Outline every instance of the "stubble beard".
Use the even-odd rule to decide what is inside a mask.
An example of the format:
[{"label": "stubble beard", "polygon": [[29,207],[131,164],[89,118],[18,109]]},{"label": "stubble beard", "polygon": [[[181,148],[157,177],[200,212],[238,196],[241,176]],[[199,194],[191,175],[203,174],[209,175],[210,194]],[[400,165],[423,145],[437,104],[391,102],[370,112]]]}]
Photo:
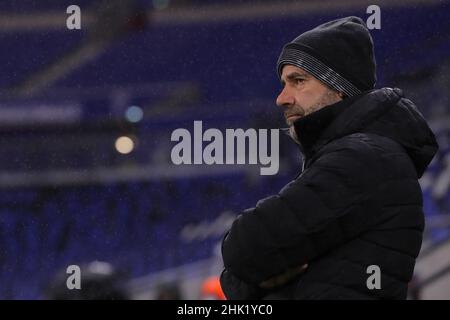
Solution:
[{"label": "stubble beard", "polygon": [[[304,112],[302,117],[306,116],[315,112],[327,106],[335,103],[341,100],[337,98],[334,90],[330,89],[324,93],[316,103],[309,107],[303,108]],[[289,134],[294,141],[298,144],[300,144],[300,142],[294,126],[292,121],[292,123],[288,123],[289,127]]]}]

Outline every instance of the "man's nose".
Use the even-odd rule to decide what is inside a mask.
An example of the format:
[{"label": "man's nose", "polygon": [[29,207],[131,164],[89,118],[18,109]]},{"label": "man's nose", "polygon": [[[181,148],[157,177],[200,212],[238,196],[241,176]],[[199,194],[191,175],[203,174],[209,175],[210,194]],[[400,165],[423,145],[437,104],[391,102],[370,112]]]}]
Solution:
[{"label": "man's nose", "polygon": [[276,100],[277,107],[278,106],[283,107],[287,107],[294,104],[294,100],[292,94],[291,95],[289,91],[285,86],[278,96]]}]

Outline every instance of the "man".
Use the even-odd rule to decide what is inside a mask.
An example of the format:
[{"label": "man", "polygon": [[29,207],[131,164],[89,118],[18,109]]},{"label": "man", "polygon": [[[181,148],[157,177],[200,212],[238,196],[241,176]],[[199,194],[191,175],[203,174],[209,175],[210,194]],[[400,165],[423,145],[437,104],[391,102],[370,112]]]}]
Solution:
[{"label": "man", "polygon": [[[413,103],[404,97],[401,90],[388,88],[374,89],[376,77],[372,38],[363,21],[356,17],[349,17],[325,23],[301,35],[283,48],[277,67],[283,88],[276,102],[283,110],[290,133],[304,155],[303,172],[276,195],[259,201],[255,208],[246,210],[236,219],[223,241],[222,252],[225,268],[221,276],[221,284],[227,299],[406,299],[407,286],[412,277],[416,258],[420,250],[424,225],[421,190],[418,182],[438,148],[434,135]],[[380,281],[370,280],[372,270],[379,271]]]}]

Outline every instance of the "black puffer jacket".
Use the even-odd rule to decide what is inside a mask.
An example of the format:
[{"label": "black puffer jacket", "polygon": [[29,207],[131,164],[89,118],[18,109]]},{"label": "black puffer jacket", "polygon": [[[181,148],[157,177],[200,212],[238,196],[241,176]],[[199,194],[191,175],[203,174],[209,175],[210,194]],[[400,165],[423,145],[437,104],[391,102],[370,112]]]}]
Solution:
[{"label": "black puffer jacket", "polygon": [[[308,116],[296,121],[295,126],[304,156],[304,169],[298,177],[287,185],[276,195],[259,201],[255,208],[244,211],[235,221],[223,241],[222,250],[225,269],[221,277],[221,284],[228,299],[281,298],[310,299],[406,299],[407,285],[412,276],[416,258],[421,247],[424,219],[421,190],[418,181],[438,149],[434,135],[412,102],[404,97],[400,89],[383,88],[371,91],[326,107]],[[309,265],[304,273],[289,283],[268,292],[257,288],[259,283],[305,263]],[[367,289],[368,276],[367,267],[371,265],[379,266],[381,273],[381,289]]]}]

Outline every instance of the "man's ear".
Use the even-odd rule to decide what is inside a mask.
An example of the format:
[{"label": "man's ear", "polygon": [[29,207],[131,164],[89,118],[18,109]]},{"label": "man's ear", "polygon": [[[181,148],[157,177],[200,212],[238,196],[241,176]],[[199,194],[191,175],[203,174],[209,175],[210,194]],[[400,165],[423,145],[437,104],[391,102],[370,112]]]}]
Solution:
[{"label": "man's ear", "polygon": [[345,96],[343,92],[338,92],[339,97],[342,99],[346,98],[345,97]]}]

